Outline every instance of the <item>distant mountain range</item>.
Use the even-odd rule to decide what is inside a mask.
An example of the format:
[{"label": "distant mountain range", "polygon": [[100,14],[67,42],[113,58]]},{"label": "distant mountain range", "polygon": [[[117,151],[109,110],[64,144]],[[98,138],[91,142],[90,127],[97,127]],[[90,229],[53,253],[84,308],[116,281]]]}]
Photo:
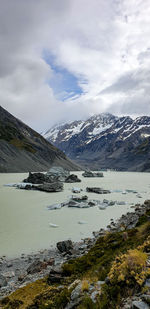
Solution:
[{"label": "distant mountain range", "polygon": [[64,153],[51,144],[39,134],[35,131],[13,116],[11,114],[1,107],[0,108],[0,172],[15,172],[42,171],[46,171],[53,165],[57,165],[61,166],[70,170],[77,170],[80,168],[66,157]]},{"label": "distant mountain range", "polygon": [[122,117],[117,117],[111,114],[107,113],[93,116],[84,121],[75,121],[56,126],[43,133],[44,137],[60,149],[65,152],[66,155],[82,166],[97,170],[106,168],[111,169],[135,171],[150,171],[150,117],[146,116],[139,117],[133,120],[130,116]]}]

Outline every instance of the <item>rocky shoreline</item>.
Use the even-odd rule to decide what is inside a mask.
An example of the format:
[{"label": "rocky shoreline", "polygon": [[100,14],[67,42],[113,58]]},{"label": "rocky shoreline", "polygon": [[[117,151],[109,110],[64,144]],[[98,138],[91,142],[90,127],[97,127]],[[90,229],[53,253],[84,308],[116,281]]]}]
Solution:
[{"label": "rocky shoreline", "polygon": [[10,259],[8,259],[4,256],[0,258],[0,299],[8,295],[17,289],[37,280],[51,273],[54,275],[52,275],[55,279],[54,272],[56,276],[62,264],[69,260],[83,255],[87,253],[89,249],[93,246],[98,238],[104,235],[109,232],[115,232],[124,231],[123,237],[128,237],[128,230],[129,230],[135,227],[140,217],[145,214],[147,210],[150,210],[150,200],[143,202],[145,203],[141,205],[137,203],[134,207],[134,211],[121,216],[121,218],[115,222],[112,220],[105,230],[101,229],[98,231],[93,232],[93,238],[88,238],[84,239],[79,242],[74,243],[70,240],[57,243],[57,248],[53,248],[45,250],[42,250],[34,254],[27,254],[29,255],[22,254],[21,257]]}]

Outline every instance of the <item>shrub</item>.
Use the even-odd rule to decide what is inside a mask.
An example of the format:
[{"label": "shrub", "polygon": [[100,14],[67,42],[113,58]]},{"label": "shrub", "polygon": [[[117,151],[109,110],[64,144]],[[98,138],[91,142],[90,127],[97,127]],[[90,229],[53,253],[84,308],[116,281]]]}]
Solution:
[{"label": "shrub", "polygon": [[139,250],[135,249],[133,250],[128,250],[126,254],[123,254],[116,258],[112,265],[111,269],[108,276],[109,276],[110,281],[114,283],[123,282],[127,284],[128,285],[132,284],[136,282],[137,284],[141,286],[145,280],[149,272],[149,270],[146,266],[147,254]]},{"label": "shrub", "polygon": [[82,283],[82,287],[81,287],[83,292],[86,291],[88,291],[89,287],[89,284],[87,280],[83,280]]}]

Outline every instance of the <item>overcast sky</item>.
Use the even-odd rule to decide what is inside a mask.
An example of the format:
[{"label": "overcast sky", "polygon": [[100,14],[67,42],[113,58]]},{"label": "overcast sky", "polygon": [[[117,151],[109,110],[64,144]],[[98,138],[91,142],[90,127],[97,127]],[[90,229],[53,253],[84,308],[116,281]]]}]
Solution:
[{"label": "overcast sky", "polygon": [[96,113],[109,112],[119,115],[130,115],[134,117],[145,114],[150,116],[150,0],[19,0],[0,0],[0,105],[38,131],[44,130],[59,122],[77,119],[86,118]]}]

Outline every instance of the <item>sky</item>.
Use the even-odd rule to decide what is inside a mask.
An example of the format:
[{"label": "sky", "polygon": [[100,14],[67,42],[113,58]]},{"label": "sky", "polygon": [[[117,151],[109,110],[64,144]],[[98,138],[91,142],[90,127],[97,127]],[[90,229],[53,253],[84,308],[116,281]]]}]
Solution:
[{"label": "sky", "polygon": [[108,112],[117,115],[128,115],[135,117],[142,115],[150,115],[150,0],[47,0],[0,0],[0,105],[33,128],[40,132],[48,129],[55,124],[72,120],[86,119],[94,114]]}]

